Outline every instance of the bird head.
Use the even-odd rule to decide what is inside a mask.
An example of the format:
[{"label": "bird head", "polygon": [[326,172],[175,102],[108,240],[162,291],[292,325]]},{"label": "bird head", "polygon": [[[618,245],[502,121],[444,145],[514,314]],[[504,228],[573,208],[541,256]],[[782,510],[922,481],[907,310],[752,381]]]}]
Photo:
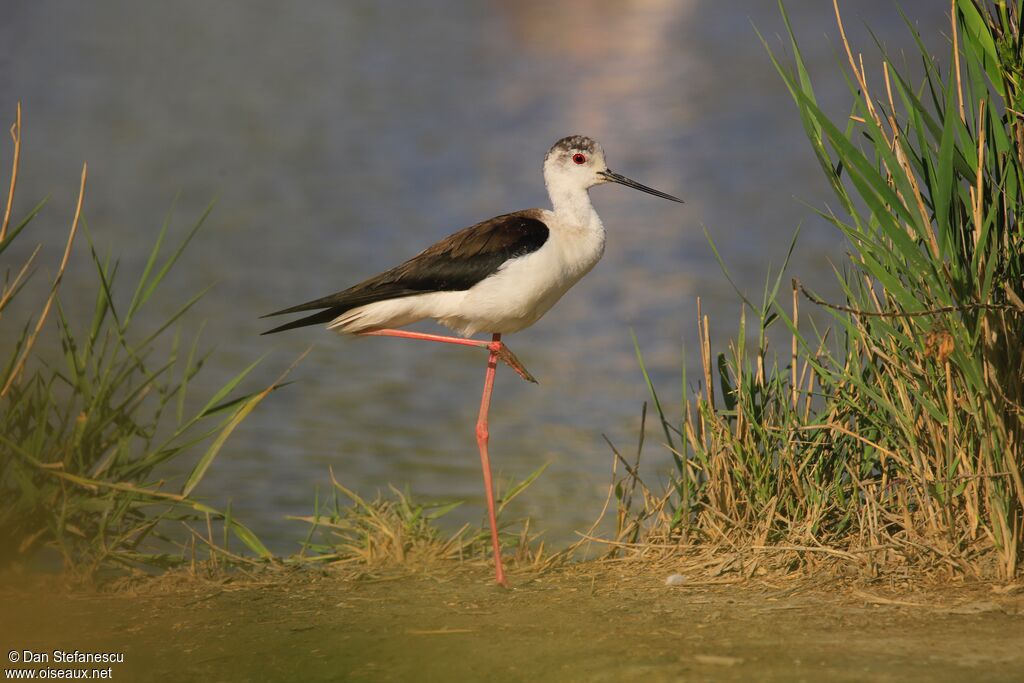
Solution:
[{"label": "bird head", "polygon": [[546,155],[544,163],[544,174],[547,185],[573,186],[586,189],[599,184],[611,182],[623,185],[663,198],[682,203],[682,200],[639,183],[609,169],[605,157],[604,151],[600,144],[591,138],[580,135],[572,135],[564,138],[555,143]]}]

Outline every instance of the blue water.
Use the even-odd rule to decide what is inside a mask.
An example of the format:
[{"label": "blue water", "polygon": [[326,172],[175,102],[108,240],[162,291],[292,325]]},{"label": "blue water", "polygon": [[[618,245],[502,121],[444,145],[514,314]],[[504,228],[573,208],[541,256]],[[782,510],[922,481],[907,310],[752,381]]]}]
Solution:
[{"label": "blue water", "polygon": [[[15,0],[6,3],[0,31],[0,117],[9,119],[19,98],[24,106],[24,145],[17,214],[48,193],[53,197],[34,233],[45,245],[39,284],[53,271],[70,217],[82,160],[89,160],[88,229],[101,252],[121,256],[124,280],[134,278],[176,194],[173,225],[180,236],[215,196],[217,207],[176,274],[145,314],[156,322],[199,289],[214,282],[187,331],[205,319],[204,340],[217,349],[194,387],[195,400],[263,354],[268,354],[249,386],[270,381],[311,343],[315,348],[291,376],[297,382],[269,398],[235,434],[197,492],[217,507],[227,503],[277,550],[290,551],[305,528],[285,516],[310,512],[315,488],[326,487],[328,466],[348,486],[368,496],[391,482],[427,499],[468,499],[452,521],[479,521],[483,498],[473,428],[485,363],[479,352],[405,341],[341,339],[315,328],[264,338],[261,314],[343,288],[398,262],[454,230],[499,213],[547,203],[539,166],[552,141],[574,132],[600,139],[613,169],[687,200],[680,206],[612,185],[592,193],[609,234],[605,259],[537,325],[507,340],[542,384],[529,386],[502,370],[492,411],[492,455],[500,481],[518,480],[546,462],[549,469],[519,501],[514,514],[531,515],[550,541],[561,544],[595,518],[607,490],[612,457],[602,433],[628,451],[636,444],[641,406],[648,396],[634,356],[630,332],[634,329],[669,411],[679,412],[681,366],[696,378],[696,298],[711,315],[716,350],[735,332],[740,302],[713,258],[702,231],[711,233],[740,288],[758,298],[771,266],[780,265],[796,226],[804,226],[790,271],[821,292],[832,292],[829,262],[843,259],[843,241],[805,205],[822,206],[830,199],[793,105],[752,27],[785,52],[784,30],[774,2],[748,1],[392,2],[185,0],[174,2]],[[787,2],[825,109],[841,117],[851,96],[834,68],[839,56],[830,2],[805,0]],[[896,58],[913,43],[892,2],[844,2],[849,37],[877,64],[867,23]],[[82,242],[67,276],[64,296],[73,318],[90,315],[83,293],[94,283]],[[933,0],[905,0],[900,4],[928,36],[946,30],[948,7]],[[665,480],[671,465],[651,424],[644,473],[652,485]],[[7,319],[0,328],[3,340],[15,334]]]}]

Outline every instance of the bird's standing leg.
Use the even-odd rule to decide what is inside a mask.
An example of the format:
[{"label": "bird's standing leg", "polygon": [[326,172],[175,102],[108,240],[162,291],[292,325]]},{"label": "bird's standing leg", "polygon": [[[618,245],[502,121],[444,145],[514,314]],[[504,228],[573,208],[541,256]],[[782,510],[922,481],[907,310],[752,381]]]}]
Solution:
[{"label": "bird's standing leg", "polygon": [[479,414],[476,426],[476,436],[480,454],[484,482],[487,500],[488,511],[496,573],[495,582],[503,587],[508,587],[503,568],[500,543],[496,519],[496,515],[488,450],[489,433],[488,428],[488,418],[490,402],[493,389],[500,346],[500,334],[495,333],[491,344]]},{"label": "bird's standing leg", "polygon": [[515,371],[525,380],[533,383],[537,383],[536,379],[527,371],[525,367],[500,339],[500,334],[494,335],[493,340],[489,342],[481,340],[452,337],[394,329],[383,328],[356,333],[360,336],[386,336],[455,344],[483,348],[487,348],[493,357],[505,363]]},{"label": "bird's standing leg", "polygon": [[488,451],[489,432],[488,427],[489,407],[495,379],[497,362],[501,360],[507,364],[525,380],[536,383],[535,379],[501,340],[501,333],[494,333],[490,342],[385,328],[357,333],[363,336],[388,336],[487,348],[489,352],[488,363],[478,419],[476,426],[476,436],[480,454],[488,511],[496,573],[496,583],[507,588],[508,583],[504,573],[496,516],[496,510]]}]

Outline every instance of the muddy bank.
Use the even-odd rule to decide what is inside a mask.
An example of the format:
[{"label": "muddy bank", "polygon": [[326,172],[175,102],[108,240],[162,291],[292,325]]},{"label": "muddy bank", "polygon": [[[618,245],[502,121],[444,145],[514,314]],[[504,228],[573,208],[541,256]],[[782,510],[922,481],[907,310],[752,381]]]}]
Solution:
[{"label": "muddy bank", "polygon": [[[0,596],[2,650],[123,652],[124,662],[111,664],[111,679],[126,681],[199,680],[207,681],[292,680],[319,681],[750,681],[1019,681],[1024,679],[1024,592],[1017,587],[968,585],[895,592],[882,586],[838,587],[832,581],[764,580],[714,585],[704,582],[666,588],[664,569],[592,564],[535,575],[515,575],[511,591],[492,586],[487,568],[358,579],[306,572],[250,581],[149,581],[126,593],[70,592],[6,584]],[[97,665],[55,663],[28,668],[90,668]]]}]

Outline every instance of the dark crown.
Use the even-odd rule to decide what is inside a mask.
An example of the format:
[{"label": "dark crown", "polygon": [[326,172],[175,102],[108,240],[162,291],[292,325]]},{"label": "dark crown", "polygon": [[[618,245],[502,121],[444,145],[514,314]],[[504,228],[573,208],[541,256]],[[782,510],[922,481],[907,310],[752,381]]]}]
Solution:
[{"label": "dark crown", "polygon": [[594,140],[586,136],[580,135],[574,135],[565,137],[555,143],[549,151],[547,157],[559,153],[566,153],[579,151],[586,153],[593,153],[597,144]]}]

